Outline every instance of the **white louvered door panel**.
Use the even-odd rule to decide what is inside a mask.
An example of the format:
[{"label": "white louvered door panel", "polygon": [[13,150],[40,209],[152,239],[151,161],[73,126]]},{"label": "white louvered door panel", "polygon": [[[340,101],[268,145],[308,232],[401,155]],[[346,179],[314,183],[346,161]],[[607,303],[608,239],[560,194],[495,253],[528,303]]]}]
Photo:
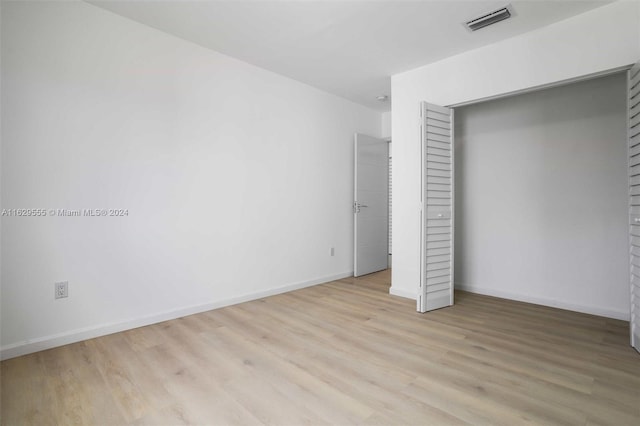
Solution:
[{"label": "white louvered door panel", "polygon": [[453,299],[454,207],[453,203],[454,185],[453,112],[451,109],[423,102],[421,106],[421,131],[422,135],[421,148],[422,152],[421,217],[420,284],[417,302],[417,312],[424,312],[452,305]]},{"label": "white louvered door panel", "polygon": [[628,147],[629,163],[629,197],[630,201],[629,214],[630,224],[629,228],[630,258],[630,324],[631,346],[640,352],[640,62],[631,68],[628,74],[628,133],[629,143]]}]

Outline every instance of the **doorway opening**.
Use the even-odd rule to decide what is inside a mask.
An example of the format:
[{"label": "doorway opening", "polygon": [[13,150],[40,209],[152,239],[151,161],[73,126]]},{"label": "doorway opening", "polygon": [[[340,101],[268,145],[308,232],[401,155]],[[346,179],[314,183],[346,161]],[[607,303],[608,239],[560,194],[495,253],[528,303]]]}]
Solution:
[{"label": "doorway opening", "polygon": [[[629,237],[629,213],[635,208],[633,179],[635,158],[640,155],[640,134],[631,132],[633,117],[640,117],[636,104],[636,113],[627,114],[634,96],[627,86],[627,73],[617,72],[482,102],[455,107],[456,192],[455,245],[455,287],[462,290],[627,320],[629,316],[629,238],[634,239],[633,226]],[[627,141],[636,136],[637,152],[628,150]],[[635,85],[637,94],[640,80],[637,76]],[[638,189],[637,205],[640,206],[640,186]],[[640,165],[637,174],[640,185]]]},{"label": "doorway opening", "polygon": [[457,288],[485,294],[577,310],[581,307],[599,306],[601,315],[620,318],[620,308],[628,303],[627,212],[628,206],[626,156],[626,79],[624,73],[612,75],[457,108],[455,128],[456,168],[456,257],[455,272]]}]

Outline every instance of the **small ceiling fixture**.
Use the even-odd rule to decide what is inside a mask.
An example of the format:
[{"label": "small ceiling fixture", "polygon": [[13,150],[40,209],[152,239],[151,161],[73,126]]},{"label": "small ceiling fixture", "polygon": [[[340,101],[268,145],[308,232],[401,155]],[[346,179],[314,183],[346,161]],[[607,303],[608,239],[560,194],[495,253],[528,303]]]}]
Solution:
[{"label": "small ceiling fixture", "polygon": [[381,102],[384,102],[388,100],[388,96],[386,95],[380,95],[376,97],[377,100]]},{"label": "small ceiling fixture", "polygon": [[463,25],[470,31],[474,31],[488,26],[509,18],[515,15],[511,3],[509,5],[482,15],[464,23]]}]

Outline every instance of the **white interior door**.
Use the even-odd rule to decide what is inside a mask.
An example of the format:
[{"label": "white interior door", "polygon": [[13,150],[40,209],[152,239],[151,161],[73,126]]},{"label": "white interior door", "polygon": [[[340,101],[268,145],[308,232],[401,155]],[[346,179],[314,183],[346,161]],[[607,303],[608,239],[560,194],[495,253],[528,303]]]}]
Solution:
[{"label": "white interior door", "polygon": [[631,346],[640,352],[640,63],[636,63],[628,73],[628,132],[629,142],[628,146],[629,166],[629,172],[630,224],[629,228],[630,236],[629,240],[630,244],[630,324]]},{"label": "white interior door", "polygon": [[354,276],[359,276],[386,269],[388,265],[388,145],[386,141],[361,134],[355,134],[354,223]]},{"label": "white interior door", "polygon": [[453,305],[454,237],[454,164],[453,129],[453,109],[422,102],[421,107],[421,158],[422,162],[421,185],[421,232],[420,263],[420,282],[417,303],[418,313]]}]

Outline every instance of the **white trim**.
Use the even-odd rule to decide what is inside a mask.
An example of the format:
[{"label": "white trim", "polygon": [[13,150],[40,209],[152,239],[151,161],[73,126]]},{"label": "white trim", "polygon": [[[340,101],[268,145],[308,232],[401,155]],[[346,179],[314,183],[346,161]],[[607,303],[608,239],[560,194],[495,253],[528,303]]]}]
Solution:
[{"label": "white trim", "polygon": [[585,75],[536,86],[529,87],[519,90],[514,91],[462,102],[446,106],[450,108],[457,108],[476,104],[520,95],[570,84],[598,78],[627,71],[634,65],[633,64],[627,65]]},{"label": "white trim", "polygon": [[449,306],[454,305],[455,273],[455,193],[455,176],[456,170],[455,163],[456,165],[455,156],[455,109],[451,108],[449,113],[451,122],[450,127],[451,159],[451,223],[450,227],[451,231],[451,235],[450,239],[451,245],[450,277]]},{"label": "white trim", "polygon": [[420,229],[419,264],[419,283],[418,292],[416,296],[416,311],[422,313],[426,312],[426,281],[424,268],[424,264],[426,252],[426,240],[425,236],[426,232],[426,208],[425,189],[427,184],[425,175],[426,165],[426,124],[427,104],[425,100],[420,103],[420,169]]},{"label": "white trim", "polygon": [[291,284],[230,298],[182,308],[175,309],[148,316],[132,319],[120,322],[110,323],[87,327],[47,336],[41,337],[7,345],[0,348],[0,361],[60,346],[136,328],[224,307],[304,288],[353,276],[353,271],[346,272]]},{"label": "white trim", "polygon": [[410,292],[403,289],[394,288],[392,285],[389,290],[389,294],[395,296],[406,298],[413,300],[417,300],[416,293]]},{"label": "white trim", "polygon": [[582,305],[562,302],[552,299],[535,297],[522,294],[507,292],[499,290],[471,285],[456,283],[454,288],[472,293],[502,298],[561,309],[583,313],[620,320],[629,321],[629,312],[609,309],[604,309],[599,307]]}]

